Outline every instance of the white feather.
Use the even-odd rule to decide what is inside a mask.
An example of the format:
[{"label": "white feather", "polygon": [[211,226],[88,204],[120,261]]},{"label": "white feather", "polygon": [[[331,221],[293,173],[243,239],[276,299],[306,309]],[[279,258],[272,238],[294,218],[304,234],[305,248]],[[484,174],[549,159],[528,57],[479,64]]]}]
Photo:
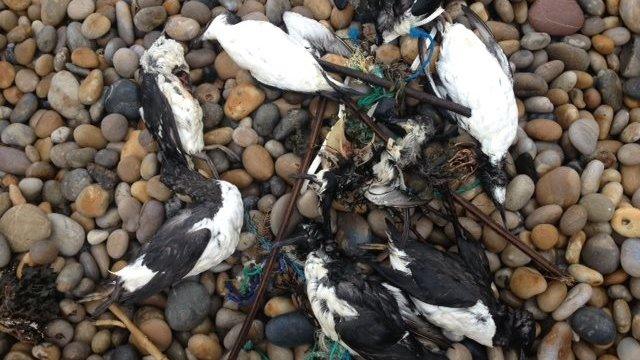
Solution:
[{"label": "white feather", "polygon": [[396,39],[397,37],[409,34],[410,30],[414,27],[418,27],[426,24],[432,21],[443,13],[444,9],[440,7],[431,14],[427,15],[422,15],[417,17],[412,14],[411,9],[408,9],[403,15],[399,22],[394,25],[393,29],[388,30],[383,32],[383,40],[386,44]]},{"label": "white feather", "polygon": [[505,156],[516,135],[518,124],[518,113],[515,98],[510,80],[503,71],[499,63],[490,53],[486,47],[474,33],[461,24],[447,24],[444,31],[442,47],[439,60],[437,64],[437,71],[442,83],[451,100],[471,108],[473,115],[469,118],[456,115],[459,125],[467,131],[480,142],[483,152],[489,156],[491,162],[496,166]]},{"label": "white feather", "polygon": [[403,274],[411,276],[412,274],[411,270],[408,267],[411,261],[410,257],[403,251],[394,245],[390,238],[389,245],[389,257],[390,263],[393,269],[397,271],[402,272]]},{"label": "white feather", "polygon": [[[336,331],[334,316],[347,318],[358,316],[358,312],[347,302],[338,298],[333,287],[328,287],[322,284],[322,280],[327,277],[328,271],[325,267],[325,261],[315,251],[308,255],[304,269],[308,296],[311,304],[312,310],[324,334],[333,340],[338,341],[351,352],[355,353],[341,341],[339,336]],[[326,308],[321,305],[326,303]]]},{"label": "white feather", "polygon": [[467,308],[454,308],[432,305],[423,302],[415,298],[411,298],[419,312],[431,323],[442,328],[448,335],[454,337],[450,340],[459,341],[463,337],[467,337],[481,344],[489,347],[493,347],[493,340],[496,330],[496,325],[489,311],[488,307],[479,300],[474,306]]},{"label": "white feather", "polygon": [[312,55],[302,46],[293,41],[285,32],[268,22],[248,20],[234,25],[228,24],[226,15],[222,14],[215,18],[205,32],[203,38],[209,40],[217,40],[238,66],[251,72],[254,78],[264,84],[282,89],[307,93],[333,90],[325,78],[323,70]]},{"label": "white feather", "polygon": [[286,26],[290,38],[297,43],[303,46],[309,51],[318,55],[328,52],[341,55],[346,57],[351,56],[352,52],[332,31],[317,21],[291,11],[286,11],[283,15],[283,20]]},{"label": "white feather", "polygon": [[211,230],[212,236],[203,253],[196,263],[194,267],[185,277],[196,275],[213,267],[219,264],[233,254],[239,241],[239,236],[243,223],[244,209],[240,192],[234,185],[224,181],[220,181],[221,190],[223,202],[214,219],[205,219],[197,223],[192,227],[191,231],[196,231],[205,228]]},{"label": "white feather", "polygon": [[177,77],[158,75],[159,89],[163,93],[169,104],[172,110],[180,139],[184,149],[189,154],[196,154],[202,151],[204,146],[203,131],[203,112],[198,102],[187,89],[182,86],[176,86],[179,82]]},{"label": "white feather", "polygon": [[144,256],[141,256],[132,264],[126,266],[120,270],[114,273],[123,283],[123,288],[128,292],[132,292],[147,284],[157,273],[141,263],[144,261]]}]

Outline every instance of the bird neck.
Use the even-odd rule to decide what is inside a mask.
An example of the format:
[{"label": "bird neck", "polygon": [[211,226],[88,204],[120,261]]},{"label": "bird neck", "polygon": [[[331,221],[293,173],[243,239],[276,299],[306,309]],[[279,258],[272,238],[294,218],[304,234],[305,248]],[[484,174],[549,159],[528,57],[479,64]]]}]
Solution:
[{"label": "bird neck", "polygon": [[189,196],[195,202],[216,201],[221,195],[220,187],[218,181],[213,179],[207,179],[196,170],[188,167],[185,161],[170,158],[164,160],[161,174],[163,183],[178,193]]}]

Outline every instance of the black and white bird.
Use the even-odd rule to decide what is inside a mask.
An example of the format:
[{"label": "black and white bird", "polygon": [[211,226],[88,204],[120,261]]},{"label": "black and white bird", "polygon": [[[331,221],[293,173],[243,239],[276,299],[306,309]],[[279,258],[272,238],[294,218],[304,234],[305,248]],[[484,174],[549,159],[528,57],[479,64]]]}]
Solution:
[{"label": "black and white bird", "polygon": [[356,19],[362,22],[376,22],[378,32],[381,32],[384,43],[390,42],[401,36],[409,34],[412,28],[419,27],[430,22],[439,16],[443,10],[442,6],[443,0],[334,0],[334,3],[338,9],[343,10],[349,3],[354,7],[356,15]]},{"label": "black and white bird", "polygon": [[[152,132],[162,152],[162,181],[177,192],[189,196],[192,202],[163,224],[149,242],[145,243],[135,258],[131,260],[127,266],[112,274],[113,278],[108,284],[105,292],[93,294],[87,297],[86,301],[104,299],[103,304],[95,310],[97,315],[114,302],[136,303],[189,276],[197,275],[219,264],[233,254],[238,243],[244,216],[244,209],[241,195],[237,187],[225,181],[207,179],[189,165],[181,139],[178,126],[174,116],[177,105],[165,96],[146,96],[143,88],[144,115],[146,122],[151,129],[156,129]],[[159,69],[166,68],[172,64],[156,60],[155,62]],[[147,77],[147,86],[157,86],[157,83]],[[169,54],[158,54],[167,59],[179,52]],[[158,76],[165,79],[169,75],[165,73]]]},{"label": "black and white bird", "polygon": [[339,252],[336,243],[331,239],[324,239],[321,231],[317,231],[314,226],[309,226],[305,228],[306,235],[283,241],[283,245],[297,245],[299,249],[314,249],[306,255],[304,268],[307,296],[310,302],[312,311],[324,334],[332,340],[338,342],[352,354],[368,360],[389,359],[395,360],[446,359],[443,355],[432,352],[419,341],[406,324],[394,295],[378,280],[366,276],[360,272],[355,262],[342,256]]},{"label": "black and white bird", "polygon": [[479,157],[482,161],[479,168],[479,178],[490,196],[504,217],[504,204],[506,193],[507,178],[504,168],[508,150],[515,140],[518,126],[518,112],[513,87],[513,81],[508,59],[482,20],[465,5],[461,6],[471,24],[478,30],[480,37],[461,23],[453,23],[443,18],[437,26],[442,36],[440,56],[436,64],[437,78],[431,78],[432,86],[437,95],[470,108],[472,113],[469,118],[453,113],[449,113],[455,122],[477,140],[480,148]]},{"label": "black and white bird", "polygon": [[[203,111],[191,91],[189,67],[185,59],[183,46],[174,40],[166,38],[163,33],[142,56],[140,62],[142,68],[141,81],[142,103],[141,114],[146,125],[159,143],[166,142],[183,145],[176,150],[185,157],[189,166],[193,167],[192,157],[196,157],[205,161],[217,178],[217,173],[211,159],[202,151],[208,149],[219,149],[224,151],[233,159],[237,159],[237,155],[222,146],[205,147],[203,136]],[[177,129],[178,139],[164,139],[165,130],[161,127],[171,125]],[[148,120],[160,111],[166,111],[161,122]],[[158,97],[164,98],[168,107],[164,108],[155,107]],[[172,132],[167,133],[172,136]]]},{"label": "black and white bird", "polygon": [[[293,23],[302,23],[304,27],[310,23],[299,21],[290,21],[294,17],[288,15],[290,36],[282,30],[269,22],[252,20],[240,21],[239,17],[229,13],[222,13],[212,20],[203,34],[202,39],[207,40],[217,40],[222,47],[239,67],[248,70],[255,79],[265,85],[291,91],[306,93],[322,93],[333,94],[337,91],[353,94],[354,90],[329,76],[318,63],[308,48],[323,44],[325,50],[332,50],[323,40],[313,40],[313,33],[303,37],[304,31],[302,27],[293,27]],[[316,34],[323,38],[327,33],[323,31]]]},{"label": "black and white bird", "polygon": [[488,347],[499,346],[509,347],[523,354],[530,349],[535,337],[535,324],[532,314],[525,310],[511,309],[496,298],[492,290],[492,278],[485,253],[481,245],[469,237],[454,220],[458,244],[459,254],[440,251],[431,245],[414,241],[403,241],[400,234],[392,223],[388,223],[389,257],[391,268],[373,264],[375,268],[393,286],[409,293],[416,310],[429,322],[443,329],[443,333],[453,341],[460,341],[467,338]]}]

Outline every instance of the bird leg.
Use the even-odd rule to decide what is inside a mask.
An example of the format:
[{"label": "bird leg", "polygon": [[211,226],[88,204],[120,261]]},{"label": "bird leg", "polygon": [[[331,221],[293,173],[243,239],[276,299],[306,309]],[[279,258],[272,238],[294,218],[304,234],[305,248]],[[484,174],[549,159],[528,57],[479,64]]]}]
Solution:
[{"label": "bird leg", "polygon": [[16,272],[16,277],[17,279],[21,279],[23,275],[23,270],[25,265],[31,267],[33,267],[35,264],[32,260],[29,252],[27,252],[21,259],[17,267]]},{"label": "bird leg", "polygon": [[238,156],[237,154],[227,147],[222,145],[208,145],[203,148],[203,149],[207,151],[214,150],[219,150],[225,153],[232,161],[236,162],[240,162],[241,160]]},{"label": "bird leg", "polygon": [[219,180],[220,178],[219,174],[213,162],[208,156],[206,153],[202,152],[199,153],[191,155],[193,158],[201,160],[207,164],[207,166],[211,172],[211,173],[215,179]]},{"label": "bird leg", "polygon": [[127,330],[129,330],[131,334],[138,344],[152,356],[156,360],[169,360],[157,347],[156,345],[152,343],[149,339],[129,318],[120,307],[116,304],[109,305],[109,310],[123,323]]}]

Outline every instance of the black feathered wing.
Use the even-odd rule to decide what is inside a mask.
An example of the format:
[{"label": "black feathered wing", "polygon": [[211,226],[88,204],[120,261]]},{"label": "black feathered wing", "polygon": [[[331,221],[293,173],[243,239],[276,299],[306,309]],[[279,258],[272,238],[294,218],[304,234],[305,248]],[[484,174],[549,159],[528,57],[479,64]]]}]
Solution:
[{"label": "black feathered wing", "polygon": [[137,258],[142,258],[141,264],[156,273],[148,283],[135,291],[122,294],[121,301],[135,303],[159,292],[185,277],[193,268],[203,253],[211,237],[209,229],[201,229],[193,230],[193,225],[208,215],[208,206],[201,205],[183,210],[163,224],[150,241],[143,246]]},{"label": "black feathered wing", "polygon": [[335,329],[344,343],[364,358],[374,360],[381,359],[396,360],[429,359],[446,359],[443,356],[426,351],[407,329],[399,312],[398,306],[392,295],[376,281],[342,281],[336,287],[336,295],[350,304],[358,313],[358,317],[338,319]]}]

